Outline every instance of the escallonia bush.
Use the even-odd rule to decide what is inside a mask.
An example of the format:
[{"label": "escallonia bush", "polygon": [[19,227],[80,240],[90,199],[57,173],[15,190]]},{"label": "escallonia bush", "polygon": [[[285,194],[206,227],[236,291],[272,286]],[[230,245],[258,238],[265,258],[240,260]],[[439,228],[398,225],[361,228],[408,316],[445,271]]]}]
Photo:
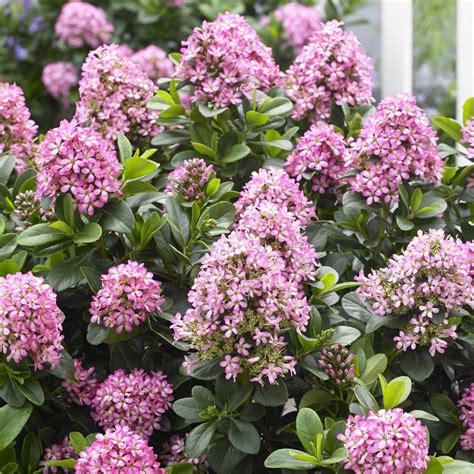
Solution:
[{"label": "escallonia bush", "polygon": [[[196,28],[182,44],[181,53],[173,54],[174,72],[159,54],[142,54],[141,61],[161,61],[171,77],[148,78],[147,70],[117,45],[99,45],[84,62],[76,115],[38,137],[20,88],[11,84],[0,84],[0,400],[0,471],[7,473],[246,473],[301,471],[323,473],[469,473],[474,469],[473,286],[474,247],[472,243],[474,98],[465,102],[463,123],[437,116],[432,122],[454,141],[442,145],[426,114],[409,95],[392,96],[372,105],[371,64],[355,37],[336,22],[308,25],[308,39],[288,30],[288,40],[298,55],[285,74],[246,19],[228,11]],[[328,50],[325,61],[314,60]]]}]

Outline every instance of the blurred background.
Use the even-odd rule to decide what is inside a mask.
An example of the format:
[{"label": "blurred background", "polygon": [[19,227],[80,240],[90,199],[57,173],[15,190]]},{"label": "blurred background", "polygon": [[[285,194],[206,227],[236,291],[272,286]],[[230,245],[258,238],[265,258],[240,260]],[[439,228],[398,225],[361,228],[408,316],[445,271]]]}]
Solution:
[{"label": "blurred background", "polygon": [[[245,15],[258,31],[264,41],[273,48],[275,56],[283,70],[294,60],[296,53],[286,41],[283,21],[279,21],[275,12],[286,1],[270,0],[109,0],[88,1],[104,9],[110,22],[114,25],[113,42],[127,45],[135,51],[152,44],[159,46],[169,53],[178,51],[180,43],[202,20],[213,20],[221,11],[231,11]],[[78,90],[72,90],[69,106],[53,98],[46,90],[41,81],[42,70],[46,64],[56,61],[70,61],[79,69],[89,50],[85,48],[72,48],[60,40],[55,33],[54,26],[65,0],[0,0],[0,81],[15,82],[23,88],[33,116],[43,131],[56,124],[59,118],[69,116]],[[439,114],[454,117],[456,109],[456,0],[412,0],[412,89],[420,104],[431,116]],[[302,0],[298,2],[314,8],[322,21],[336,19],[344,21],[347,28],[353,31],[375,63],[375,97],[379,100],[381,93],[381,47],[382,0],[328,0],[306,1]]]}]

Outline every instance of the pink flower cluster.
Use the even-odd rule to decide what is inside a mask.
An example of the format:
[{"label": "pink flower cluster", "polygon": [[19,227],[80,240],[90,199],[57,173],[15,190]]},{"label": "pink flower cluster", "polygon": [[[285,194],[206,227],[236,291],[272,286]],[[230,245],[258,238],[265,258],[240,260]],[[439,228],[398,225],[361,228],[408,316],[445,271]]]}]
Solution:
[{"label": "pink flower cluster", "polygon": [[30,113],[26,105],[24,95],[22,89],[15,84],[4,83],[0,83],[0,154],[11,154],[15,156],[17,160],[16,166],[18,172],[22,172],[26,167],[28,158],[32,155],[33,140],[37,132],[37,126],[30,118]]},{"label": "pink flower cluster", "polygon": [[326,119],[330,117],[332,104],[355,106],[369,103],[373,100],[372,95],[372,73],[373,67],[371,61],[362,50],[359,42],[353,33],[344,31],[340,22],[331,21],[326,23],[312,36],[310,41],[302,50],[283,77],[283,85],[287,91],[287,96],[295,102],[295,106],[292,116],[295,120],[307,119],[311,122],[316,122],[321,119]]},{"label": "pink flower cluster", "polygon": [[193,473],[199,473],[206,474],[209,472],[207,468],[208,464],[205,453],[203,453],[197,457],[192,459],[188,458],[185,452],[185,447],[186,437],[182,437],[178,435],[172,435],[167,442],[164,443],[162,449],[160,457],[159,455],[160,460],[167,466],[173,464],[185,463],[186,464],[193,464]]},{"label": "pink flower cluster", "polygon": [[356,474],[376,473],[381,474],[422,474],[426,470],[429,457],[425,429],[421,422],[399,408],[388,410],[380,410],[376,413],[370,412],[368,416],[349,416],[344,434],[340,434],[338,438],[344,442],[344,446],[348,451],[348,457],[344,465],[345,469],[351,470]]},{"label": "pink flower cluster", "polygon": [[335,130],[334,126],[323,122],[319,122],[310,127],[301,138],[298,144],[292,153],[286,158],[285,169],[290,175],[295,178],[297,182],[304,181],[310,182],[311,190],[317,193],[321,193],[334,192],[336,187],[341,184],[340,180],[347,170],[345,164],[346,144],[343,135]]},{"label": "pink flower cluster", "polygon": [[462,130],[462,137],[461,142],[465,147],[467,151],[468,158],[474,159],[474,118],[470,118],[472,119],[467,120]]},{"label": "pink flower cluster", "polygon": [[474,450],[474,382],[470,386],[465,389],[458,403],[458,406],[460,410],[460,418],[462,421],[466,430],[462,436],[461,435],[460,443],[463,450]]},{"label": "pink flower cluster", "polygon": [[297,55],[307,43],[315,32],[319,30],[322,26],[321,20],[317,11],[314,7],[301,4],[297,2],[292,2],[279,6],[274,12],[275,18],[282,23],[284,34],[284,38]]},{"label": "pink flower cluster", "polygon": [[263,44],[254,29],[239,15],[229,12],[220,14],[214,22],[204,21],[201,27],[197,27],[186,41],[182,41],[182,55],[180,63],[176,71],[175,76],[183,79],[190,83],[193,88],[191,102],[200,102],[218,108],[241,103],[242,94],[246,94],[256,88],[267,91],[275,84],[279,76],[279,70],[272,56],[271,49]]},{"label": "pink flower cluster", "polygon": [[75,359],[73,361],[75,370],[73,380],[64,380],[61,386],[65,389],[69,396],[70,400],[80,405],[90,406],[92,403],[99,385],[99,381],[95,377],[95,368],[84,369],[81,360]]},{"label": "pink flower cluster", "polygon": [[114,29],[112,24],[108,20],[104,10],[96,6],[79,0],[75,0],[64,4],[55,25],[55,31],[58,36],[72,47],[79,47],[88,46],[92,48],[96,48],[102,44],[110,41]]},{"label": "pink flower cluster", "polygon": [[359,136],[351,145],[350,151],[347,155],[347,167],[356,169],[358,173],[355,178],[350,181],[352,190],[360,193],[367,198],[367,204],[380,202],[387,203],[397,202],[399,195],[397,185],[403,181],[415,179],[436,184],[440,183],[443,169],[443,162],[437,151],[437,137],[425,112],[417,106],[415,98],[404,93],[383,99],[378,106],[376,113],[368,117],[364,124]]},{"label": "pink flower cluster", "polygon": [[338,344],[336,344],[328,348],[324,348],[321,352],[320,358],[317,362],[320,369],[324,371],[329,377],[330,384],[333,384],[342,389],[351,385],[354,379],[355,370],[354,355],[349,353],[348,349]]},{"label": "pink flower cluster", "polygon": [[120,474],[166,474],[165,469],[161,468],[156,455],[153,450],[141,436],[135,433],[126,426],[119,426],[114,429],[106,430],[105,434],[98,434],[92,444],[80,453],[75,469],[75,474],[90,474],[97,473]]},{"label": "pink flower cluster", "polygon": [[90,309],[92,323],[99,324],[103,323],[108,328],[112,328],[119,334],[124,331],[131,332],[134,327],[146,321],[147,315],[154,313],[159,314],[165,298],[161,295],[161,283],[153,279],[153,274],[147,270],[143,263],[129,261],[126,263],[111,267],[107,273],[101,276],[102,287],[93,298]]},{"label": "pink flower cluster", "polygon": [[41,466],[43,466],[42,470],[42,474],[48,474],[60,472],[67,472],[65,473],[73,472],[69,469],[65,468],[59,468],[55,466],[46,466],[46,461],[56,461],[61,460],[74,459],[77,457],[74,449],[71,444],[68,436],[66,436],[61,443],[55,444],[51,446],[46,448],[44,454],[43,458],[39,464]]},{"label": "pink flower cluster", "polygon": [[162,129],[155,123],[159,115],[159,111],[147,109],[147,104],[154,94],[155,86],[153,82],[139,66],[121,52],[121,47],[117,45],[104,45],[89,53],[82,68],[82,75],[79,85],[80,100],[78,100],[75,118],[80,122],[88,122],[92,127],[101,132],[104,137],[115,140],[117,133],[124,133],[132,142],[142,137],[147,137],[155,135]]},{"label": "pink flower cluster", "polygon": [[163,415],[171,406],[173,399],[173,387],[162,372],[152,372],[150,376],[141,369],[133,369],[128,375],[122,369],[118,369],[106,378],[99,386],[92,401],[91,408],[91,415],[95,422],[104,429],[110,429],[117,426],[126,426],[135,432],[146,438],[152,435],[153,431],[160,428],[160,421]]},{"label": "pink flower cluster", "polygon": [[214,173],[214,169],[212,165],[207,165],[205,161],[200,158],[193,158],[185,161],[169,174],[166,188],[166,192],[176,194],[181,194],[186,201],[190,201],[202,199],[205,195],[206,186]]},{"label": "pink flower cluster", "polygon": [[171,77],[174,71],[174,66],[164,50],[157,46],[153,45],[150,45],[138,51],[131,56],[131,59],[142,68],[151,80],[156,81],[161,78],[166,77]]},{"label": "pink flower cluster", "polygon": [[444,234],[443,230],[433,229],[426,233],[419,231],[401,255],[396,255],[391,258],[385,268],[374,270],[367,277],[361,273],[356,279],[363,284],[357,291],[363,300],[370,301],[376,314],[383,316],[393,314],[405,314],[410,316],[409,324],[395,339],[398,348],[403,350],[414,349],[419,345],[430,346],[429,353],[433,356],[438,352],[443,353],[448,343],[443,339],[456,337],[456,327],[448,320],[449,310],[466,306],[474,307],[474,287],[472,281],[473,260],[468,244]]},{"label": "pink flower cluster", "polygon": [[294,371],[295,360],[284,352],[286,344],[282,331],[292,327],[303,333],[309,320],[310,309],[301,284],[315,275],[315,264],[316,254],[302,233],[302,221],[311,218],[309,204],[295,182],[282,171],[270,172],[264,170],[254,174],[237,205],[240,211],[240,220],[233,232],[217,241],[201,262],[201,267],[188,298],[192,306],[183,316],[178,313],[173,320],[174,340],[186,339],[197,352],[200,360],[224,357],[220,364],[224,368],[227,379],[235,379],[244,371],[248,371],[251,380],[262,384],[266,378],[273,385],[281,375]]},{"label": "pink flower cluster", "polygon": [[27,358],[33,363],[35,370],[42,370],[47,364],[53,369],[59,364],[63,350],[62,341],[62,325],[64,317],[56,302],[56,295],[42,277],[36,277],[31,272],[26,274],[18,273],[0,277],[0,351],[6,354],[7,361],[12,360],[17,363]]},{"label": "pink flower cluster", "polygon": [[306,227],[315,217],[315,211],[314,207],[308,200],[301,191],[297,182],[293,179],[289,177],[287,173],[282,170],[267,170],[263,168],[253,172],[251,178],[243,188],[239,199],[236,203],[237,214],[240,215],[246,208],[259,206],[264,201],[268,201],[278,207],[287,209],[300,223],[302,227]]},{"label": "pink flower cluster", "polygon": [[72,88],[78,84],[78,73],[73,63],[60,61],[53,63],[47,64],[42,71],[42,82],[50,94],[57,99],[61,100],[66,107],[70,101],[70,92]]},{"label": "pink flower cluster", "polygon": [[117,178],[121,168],[112,144],[93,129],[80,127],[75,119],[70,122],[63,120],[58,127],[49,131],[41,144],[36,158],[39,169],[37,177],[37,197],[48,196],[53,198],[59,193],[70,193],[76,202],[80,212],[92,215],[96,208],[101,208],[107,203],[110,197],[119,193],[121,183]]}]

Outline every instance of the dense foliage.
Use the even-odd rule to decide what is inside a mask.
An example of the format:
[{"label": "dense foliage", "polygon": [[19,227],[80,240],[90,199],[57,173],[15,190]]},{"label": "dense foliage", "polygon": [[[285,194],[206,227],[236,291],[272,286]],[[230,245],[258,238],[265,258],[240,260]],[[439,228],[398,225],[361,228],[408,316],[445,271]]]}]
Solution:
[{"label": "dense foliage", "polygon": [[[412,96],[401,94],[373,103],[371,62],[355,37],[339,20],[359,2],[328,2],[324,13],[309,5],[229,2],[156,1],[128,2],[10,2],[2,20],[10,35],[4,41],[17,63],[1,70],[0,105],[0,472],[4,473],[248,473],[301,471],[323,473],[468,473],[474,470],[474,284],[473,206],[474,98],[465,102],[463,123],[439,115],[431,122]],[[456,147],[438,143],[439,130],[451,138]],[[39,53],[50,38],[54,52]],[[55,98],[43,107],[45,94]]]}]

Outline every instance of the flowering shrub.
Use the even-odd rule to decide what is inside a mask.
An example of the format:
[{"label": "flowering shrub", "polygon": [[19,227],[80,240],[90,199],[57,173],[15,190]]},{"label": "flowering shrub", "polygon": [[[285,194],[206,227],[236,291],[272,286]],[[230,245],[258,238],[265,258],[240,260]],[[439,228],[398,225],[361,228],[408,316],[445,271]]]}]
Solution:
[{"label": "flowering shrub", "polygon": [[147,102],[151,99],[155,86],[142,69],[130,58],[123,56],[120,47],[116,45],[100,47],[89,54],[82,68],[82,74],[79,84],[79,90],[80,98],[78,102],[75,117],[79,123],[88,124],[99,132],[107,139],[115,139],[118,133],[123,133],[133,140],[143,137],[153,136],[160,130],[155,122],[158,116],[155,111],[146,109]]},{"label": "flowering shrub", "polygon": [[188,39],[182,43],[181,53],[182,57],[175,76],[187,80],[193,87],[191,102],[199,101],[205,104],[218,108],[240,103],[242,99],[242,94],[251,92],[256,87],[267,92],[277,81],[279,74],[279,70],[272,57],[270,48],[266,47],[259,39],[257,34],[249,24],[240,16],[230,13],[221,13],[214,22],[204,22],[201,28],[196,28]]},{"label": "flowering shrub", "polygon": [[426,182],[440,183],[443,164],[436,148],[437,140],[435,131],[431,128],[427,116],[421,109],[416,106],[416,98],[403,94],[381,100],[375,114],[368,118],[363,127],[358,138],[351,144],[351,148],[346,165],[350,168],[356,168],[359,172],[351,182],[352,189],[367,198],[367,203],[378,202],[389,203],[398,199],[398,190],[397,185],[404,181],[415,179]]},{"label": "flowering shrub", "polygon": [[0,339],[2,351],[6,356],[7,361],[12,360],[17,363],[29,357],[36,371],[48,366],[55,367],[59,364],[63,347],[62,325],[64,317],[56,302],[56,296],[51,287],[40,277],[35,277],[32,273],[24,274],[17,273],[0,277],[0,315],[1,335]]},{"label": "flowering shrub", "polygon": [[469,158],[474,158],[474,119],[469,119],[465,124],[462,130],[462,143],[466,148]]},{"label": "flowering shrub", "polygon": [[358,41],[352,33],[343,30],[340,22],[332,21],[324,24],[311,38],[310,42],[306,45],[286,72],[283,79],[283,84],[286,89],[288,97],[294,101],[295,107],[292,116],[295,120],[307,119],[311,122],[329,118],[333,101],[338,105],[346,104],[352,106],[367,104],[372,101],[372,63],[362,50]]},{"label": "flowering shrub", "polygon": [[422,424],[412,416],[406,413],[401,408],[391,410],[381,410],[376,413],[371,413],[367,416],[350,416],[345,432],[340,437],[348,451],[349,457],[344,467],[352,470],[358,474],[373,471],[384,473],[402,472],[423,473],[427,467],[428,449],[425,430]]},{"label": "flowering shrub", "polygon": [[296,2],[292,2],[283,5],[277,8],[274,13],[276,19],[281,22],[284,32],[284,36],[286,40],[296,53],[299,53],[303,47],[307,44],[312,35],[322,27],[322,24],[319,15],[314,7],[308,6]]},{"label": "flowering shrub", "polygon": [[334,192],[336,186],[341,184],[341,179],[347,170],[345,163],[346,146],[343,135],[334,130],[333,126],[322,122],[311,126],[309,130],[304,134],[295,149],[288,157],[285,164],[286,171],[298,181],[309,181],[310,190],[319,193]]},{"label": "flowering shrub", "polygon": [[154,372],[149,376],[142,370],[135,369],[129,374],[125,374],[124,370],[120,369],[107,377],[107,379],[99,385],[92,400],[92,416],[96,423],[105,429],[120,426],[128,427],[133,431],[145,437],[150,437],[154,430],[159,429],[162,416],[170,407],[173,399],[173,392],[172,385],[168,383],[164,374],[160,372]]},{"label": "flowering shrub", "polygon": [[158,474],[165,474],[165,470],[160,465],[157,461],[157,457],[153,450],[141,436],[135,433],[125,426],[109,430],[106,430],[105,434],[98,434],[96,438],[91,445],[81,452],[75,467],[75,473],[84,474],[101,470],[108,472],[122,472],[131,474],[133,472],[152,472]]},{"label": "flowering shrub", "polygon": [[62,101],[64,105],[68,106],[70,97],[70,92],[73,87],[77,85],[78,81],[78,74],[74,65],[68,62],[59,61],[55,63],[51,63],[45,66],[42,73],[42,81],[45,87],[52,96]]},{"label": "flowering shrub", "polygon": [[357,278],[364,284],[358,290],[363,299],[373,301],[373,310],[380,316],[395,314],[408,314],[410,318],[408,324],[395,339],[397,343],[397,348],[403,350],[414,349],[419,345],[429,345],[432,357],[438,352],[443,353],[448,345],[446,338],[457,338],[456,327],[449,319],[449,312],[455,308],[461,308],[466,305],[473,307],[474,303],[473,297],[474,293],[471,276],[473,263],[471,252],[466,244],[449,236],[445,236],[443,230],[431,230],[427,233],[420,232],[408,245],[402,255],[397,255],[390,259],[387,267],[373,272],[367,278],[362,274]]},{"label": "flowering shrub", "polygon": [[156,81],[161,78],[166,77],[170,77],[174,71],[173,63],[169,60],[165,51],[159,47],[154,45],[150,45],[142,49],[131,55],[131,59],[145,71],[150,79]]},{"label": "flowering shrub", "polygon": [[0,154],[13,154],[17,159],[16,165],[19,172],[24,170],[27,162],[31,157],[33,146],[33,140],[37,132],[37,125],[30,118],[30,113],[25,103],[25,100],[22,89],[14,84],[0,83]]},{"label": "flowering shrub", "polygon": [[71,46],[75,48],[86,46],[96,48],[102,44],[110,41],[113,31],[113,26],[107,19],[105,11],[100,8],[85,2],[78,0],[74,0],[64,4],[55,25],[55,31],[57,35]]},{"label": "flowering shrub", "polygon": [[37,197],[47,196],[54,198],[60,193],[70,192],[76,201],[79,211],[92,216],[95,209],[103,207],[108,201],[110,196],[119,193],[120,183],[117,177],[120,171],[120,167],[115,151],[107,140],[103,139],[101,135],[92,129],[79,126],[76,120],[70,122],[62,121],[59,127],[48,132],[40,147],[36,160],[39,167]]},{"label": "flowering shrub", "polygon": [[[0,11],[0,27],[5,38],[0,67],[0,133],[0,472],[232,474],[284,471],[458,474],[473,471],[473,263],[472,222],[473,198],[472,133],[474,97],[464,103],[462,123],[448,117],[429,117],[410,95],[395,95],[372,107],[372,65],[342,17],[353,11],[359,0],[329,1],[316,7],[275,1],[232,3],[232,13],[220,13],[221,2],[174,1],[114,2],[103,0],[98,8],[85,2],[15,2]],[[59,41],[53,28],[55,21],[64,28]],[[82,67],[77,97],[74,73]]]},{"label": "flowering shrub", "polygon": [[161,286],[160,282],[153,280],[153,274],[147,271],[144,265],[132,261],[113,267],[101,278],[102,287],[94,297],[90,308],[91,322],[98,324],[102,322],[108,328],[113,328],[118,333],[124,331],[131,332],[134,326],[139,325],[145,321],[148,314],[160,313],[164,300],[161,294]]}]

